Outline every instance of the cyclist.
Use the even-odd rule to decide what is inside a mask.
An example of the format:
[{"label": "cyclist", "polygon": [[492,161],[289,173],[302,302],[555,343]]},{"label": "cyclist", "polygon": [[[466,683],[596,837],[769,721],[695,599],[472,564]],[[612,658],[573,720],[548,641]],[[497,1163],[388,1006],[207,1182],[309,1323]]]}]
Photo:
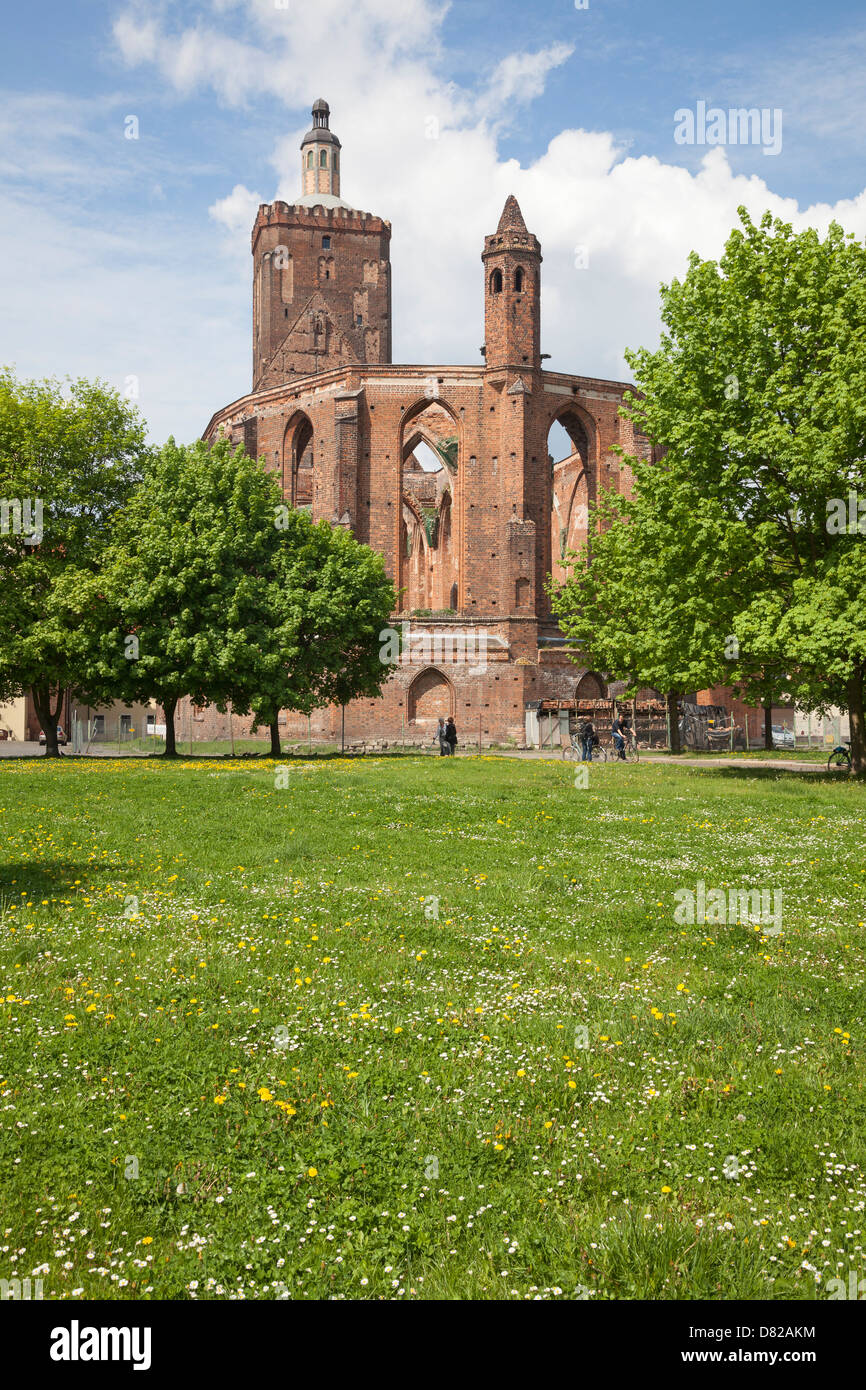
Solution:
[{"label": "cyclist", "polygon": [[612,724],[612,735],[615,748],[619,759],[626,760],[625,749],[625,739],[629,734],[629,730],[628,721],[617,715]]}]

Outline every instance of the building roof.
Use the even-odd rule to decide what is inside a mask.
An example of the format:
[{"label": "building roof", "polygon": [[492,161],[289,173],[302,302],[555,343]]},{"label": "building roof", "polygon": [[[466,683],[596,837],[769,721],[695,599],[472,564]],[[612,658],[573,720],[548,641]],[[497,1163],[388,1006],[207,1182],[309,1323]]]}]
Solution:
[{"label": "building roof", "polygon": [[497,229],[497,235],[511,231],[527,235],[527,229],[517,201],[514,195],[510,194],[505,203]]},{"label": "building roof", "polygon": [[328,144],[341,149],[341,143],[334,133],[329,129],[329,119],[330,111],[329,104],[325,100],[320,98],[315,101],[312,107],[313,126],[306,134],[301,143],[302,150],[309,143]]},{"label": "building roof", "polygon": [[326,209],[345,208],[349,210],[353,210],[350,204],[335,195],[317,192],[296,197],[292,199],[292,206],[311,208],[319,205]]}]

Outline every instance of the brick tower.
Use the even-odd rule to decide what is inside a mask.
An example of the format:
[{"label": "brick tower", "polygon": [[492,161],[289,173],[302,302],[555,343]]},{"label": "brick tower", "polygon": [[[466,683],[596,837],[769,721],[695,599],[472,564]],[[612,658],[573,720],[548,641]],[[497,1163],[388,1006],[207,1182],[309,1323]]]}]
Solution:
[{"label": "brick tower", "polygon": [[495,234],[486,237],[482,260],[485,266],[485,359],[487,367],[511,367],[524,370],[540,368],[540,268],[542,259],[540,245],[536,237],[527,231],[518,203],[512,194],[507,199]]},{"label": "brick tower", "polygon": [[340,197],[340,142],[329,126],[329,105],[320,98],[312,107],[313,125],[301,141],[302,194],[293,205],[282,202],[260,205],[252,235],[254,270],[253,317],[253,389],[259,390],[281,385],[295,378],[358,364],[387,364],[391,362],[391,329],[390,222],[352,208]]}]

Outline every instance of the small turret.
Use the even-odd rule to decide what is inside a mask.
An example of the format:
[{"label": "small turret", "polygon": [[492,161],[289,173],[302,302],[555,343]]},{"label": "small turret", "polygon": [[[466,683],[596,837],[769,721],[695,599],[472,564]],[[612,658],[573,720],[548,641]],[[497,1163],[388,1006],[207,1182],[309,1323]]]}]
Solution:
[{"label": "small turret", "polygon": [[302,166],[302,194],[305,199],[312,194],[330,200],[340,200],[340,155],[341,143],[329,127],[330,108],[326,101],[318,98],[312,106],[313,126],[305,135],[301,144]]},{"label": "small turret", "polygon": [[528,232],[516,198],[508,195],[495,235],[486,237],[482,258],[485,268],[485,360],[488,367],[538,368],[541,364],[540,349],[540,285],[541,247],[536,237]]}]

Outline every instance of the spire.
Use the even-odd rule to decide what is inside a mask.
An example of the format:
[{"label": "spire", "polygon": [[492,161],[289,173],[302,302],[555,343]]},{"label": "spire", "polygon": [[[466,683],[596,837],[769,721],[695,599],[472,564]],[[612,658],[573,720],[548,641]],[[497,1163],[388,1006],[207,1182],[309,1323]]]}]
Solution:
[{"label": "spire", "polygon": [[504,206],[497,229],[497,235],[503,234],[507,232],[515,232],[526,236],[527,231],[518,202],[513,194],[509,194]]}]

